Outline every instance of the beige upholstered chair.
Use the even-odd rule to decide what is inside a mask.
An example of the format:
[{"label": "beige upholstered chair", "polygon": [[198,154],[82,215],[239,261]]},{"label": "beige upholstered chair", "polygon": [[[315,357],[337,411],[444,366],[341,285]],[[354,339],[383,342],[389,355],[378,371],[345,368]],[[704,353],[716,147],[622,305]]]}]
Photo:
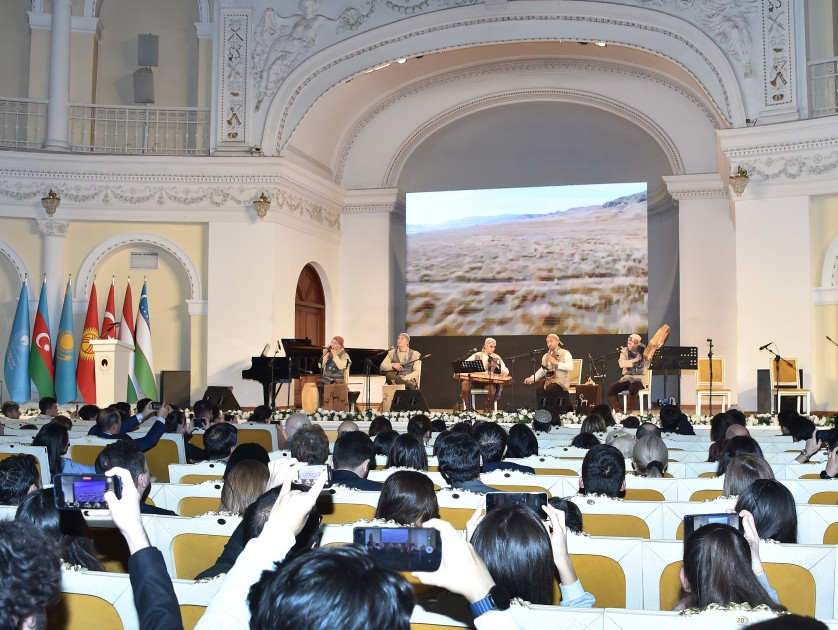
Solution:
[{"label": "beige upholstered chair", "polygon": [[[713,357],[712,362],[712,397],[710,400],[711,407],[713,402],[712,398],[721,398],[721,411],[725,412],[730,405],[731,390],[724,387],[724,381],[725,361],[724,357]],[[710,361],[707,357],[698,358],[698,368],[696,374],[696,415],[701,415],[701,409],[702,397],[708,398],[711,396]]]}]

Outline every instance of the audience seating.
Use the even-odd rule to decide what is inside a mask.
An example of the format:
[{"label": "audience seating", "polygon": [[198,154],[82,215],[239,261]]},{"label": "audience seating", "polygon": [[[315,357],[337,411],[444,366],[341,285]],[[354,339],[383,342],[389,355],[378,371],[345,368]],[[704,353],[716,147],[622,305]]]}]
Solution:
[{"label": "audience seating", "polygon": [[99,454],[112,440],[93,436],[85,436],[81,438],[70,438],[70,446],[67,455],[69,458],[81,464],[93,466]]},{"label": "audience seating", "polygon": [[638,538],[602,538],[568,533],[568,548],[575,570],[585,589],[596,597],[596,607],[641,608],[643,604],[643,591],[632,585],[642,584],[642,540]]},{"label": "audience seating", "polygon": [[327,488],[317,501],[317,508],[321,515],[323,524],[339,524],[355,522],[361,519],[372,519],[377,506],[380,492],[361,491],[339,486]]},{"label": "audience seating", "polygon": [[[156,506],[174,511],[181,516],[194,516],[210,511],[218,511],[223,483],[219,480],[212,480],[197,484],[178,484],[172,483],[162,484],[156,483],[152,484],[148,497],[153,500]],[[190,503],[194,505],[216,505],[212,510],[206,510],[196,513],[187,513],[182,509]],[[193,499],[199,499],[204,501],[190,501]],[[214,504],[209,502],[214,500]]]},{"label": "audience seating", "polygon": [[280,425],[251,423],[247,422],[236,425],[237,429],[238,444],[247,443],[257,443],[264,447],[266,451],[270,452],[278,449],[277,428]]},{"label": "audience seating", "polygon": [[174,433],[168,433],[162,435],[160,439],[156,445],[150,449],[144,452],[150,473],[157,481],[165,483],[169,481],[169,472],[168,468],[169,464],[186,464],[184,439],[182,435]]},{"label": "audience seating", "polygon": [[51,478],[46,448],[47,447],[26,445],[15,443],[5,443],[0,446],[0,461],[16,454],[30,454],[36,457],[37,461],[37,465],[41,478],[41,484],[44,486],[51,484]]},{"label": "audience seating", "polygon": [[600,496],[577,495],[571,498],[579,507],[583,517],[583,530],[593,536],[624,536],[642,538],[662,538],[662,502],[642,501],[626,501]]},{"label": "audience seating", "polygon": [[555,496],[552,489],[558,485],[561,490],[563,486],[563,479],[557,476],[537,475],[511,470],[495,470],[480,475],[480,480],[486,485],[505,492],[546,492],[549,497]]},{"label": "audience seating", "polygon": [[467,521],[469,520],[482,499],[483,495],[465,490],[449,488],[440,490],[437,494],[438,503],[440,510],[440,517],[453,525],[456,529],[465,530]]},{"label": "audience seating", "polygon": [[668,540],[683,540],[683,520],[686,515],[724,513],[728,509],[734,508],[736,502],[735,498],[717,498],[709,501],[697,502],[684,501],[666,502],[662,505],[662,538]]},{"label": "audience seating", "polygon": [[192,464],[169,464],[169,478],[171,483],[202,483],[209,480],[217,480],[222,479],[226,468],[226,462],[218,461],[205,461]]}]

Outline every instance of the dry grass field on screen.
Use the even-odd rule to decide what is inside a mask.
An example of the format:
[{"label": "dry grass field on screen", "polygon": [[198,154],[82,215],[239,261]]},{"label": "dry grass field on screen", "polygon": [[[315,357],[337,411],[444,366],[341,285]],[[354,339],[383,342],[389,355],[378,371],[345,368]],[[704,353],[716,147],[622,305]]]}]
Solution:
[{"label": "dry grass field on screen", "polygon": [[564,334],[591,334],[633,332],[648,328],[648,271],[646,193],[640,193],[598,206],[574,209],[547,215],[535,215],[461,228],[419,232],[408,235],[407,311],[409,332],[416,335],[509,335],[557,332]]}]

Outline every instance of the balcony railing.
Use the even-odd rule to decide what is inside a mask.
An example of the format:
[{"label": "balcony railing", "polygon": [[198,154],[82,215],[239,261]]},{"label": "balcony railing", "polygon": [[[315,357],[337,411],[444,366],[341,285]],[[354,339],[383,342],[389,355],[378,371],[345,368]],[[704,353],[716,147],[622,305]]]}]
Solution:
[{"label": "balcony railing", "polygon": [[811,112],[812,118],[838,114],[838,56],[830,59],[813,61],[808,63]]},{"label": "balcony railing", "polygon": [[[72,104],[69,115],[69,141],[73,152],[113,154],[184,155],[209,155],[209,108],[166,108],[139,106],[108,106]],[[46,137],[46,102],[27,99],[0,99],[0,147],[37,149],[41,147]]]}]

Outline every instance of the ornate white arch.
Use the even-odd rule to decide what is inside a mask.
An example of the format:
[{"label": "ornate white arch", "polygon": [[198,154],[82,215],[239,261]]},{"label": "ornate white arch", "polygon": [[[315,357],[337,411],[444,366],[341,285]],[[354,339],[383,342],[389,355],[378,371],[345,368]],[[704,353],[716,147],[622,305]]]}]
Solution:
[{"label": "ornate white arch", "polygon": [[[23,259],[12,245],[1,239],[0,240],[0,254],[4,255],[10,262],[15,269],[22,284],[27,277],[32,277],[27,265]],[[30,281],[28,291],[30,299],[35,295],[32,288],[32,283]]]},{"label": "ornate white arch", "polygon": [[458,47],[506,42],[548,40],[603,41],[646,51],[671,61],[688,73],[704,90],[704,96],[720,114],[726,124],[736,127],[743,126],[747,115],[736,72],[719,44],[695,26],[679,18],[650,9],[620,5],[618,17],[614,13],[614,6],[606,2],[585,2],[582,8],[572,1],[558,6],[554,14],[546,10],[532,11],[533,2],[508,3],[508,10],[502,15],[489,14],[482,5],[437,11],[401,20],[339,42],[309,57],[288,75],[271,100],[265,120],[262,147],[273,146],[277,156],[285,146],[297,125],[314,103],[332,87],[370,68],[397,58],[428,54]]},{"label": "ornate white arch", "polygon": [[191,290],[190,301],[196,301],[203,300],[203,295],[201,281],[197,267],[185,251],[176,243],[157,234],[136,232],[132,232],[119,235],[106,240],[93,250],[85,259],[80,268],[76,285],[76,300],[86,301],[89,291],[89,286],[92,280],[96,266],[110,253],[118,249],[140,245],[151,245],[169,253],[181,264],[188,277]]},{"label": "ornate white arch", "polygon": [[814,289],[814,301],[816,306],[827,305],[834,305],[838,304],[838,235],[836,235],[832,242],[824,260],[821,276],[821,286]]}]

